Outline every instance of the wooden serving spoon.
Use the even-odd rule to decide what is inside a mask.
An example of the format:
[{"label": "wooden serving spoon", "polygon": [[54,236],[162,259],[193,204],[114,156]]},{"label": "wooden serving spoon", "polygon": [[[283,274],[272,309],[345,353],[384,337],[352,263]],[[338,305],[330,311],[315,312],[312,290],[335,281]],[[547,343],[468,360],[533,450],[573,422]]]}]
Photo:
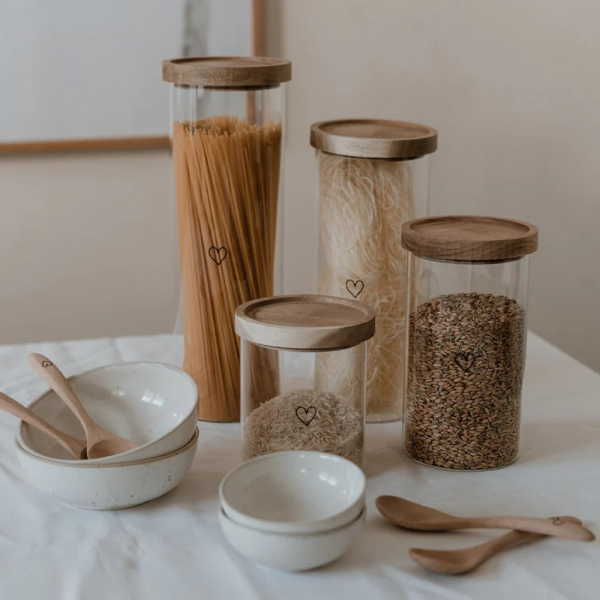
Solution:
[{"label": "wooden serving spoon", "polygon": [[438,531],[477,528],[490,528],[511,529],[564,538],[585,541],[591,541],[595,539],[594,534],[582,525],[564,521],[559,518],[551,519],[528,517],[498,517],[466,518],[456,517],[416,503],[394,496],[381,496],[376,499],[376,505],[380,513],[394,524],[407,529],[425,531]]},{"label": "wooden serving spoon", "polygon": [[40,354],[34,353],[28,356],[27,360],[31,368],[42,377],[75,414],[85,430],[87,441],[87,459],[101,458],[122,453],[137,448],[134,444],[128,440],[107,432],[94,422],[86,411],[67,380],[61,371],[47,358]]},{"label": "wooden serving spoon", "polygon": [[[438,573],[455,575],[470,572],[482,564],[489,558],[510,545],[538,539],[545,537],[538,534],[514,530],[499,537],[482,544],[468,548],[453,550],[410,549],[409,554],[414,561],[429,570]],[[581,524],[581,520],[568,516],[555,517],[565,522]]]},{"label": "wooden serving spoon", "polygon": [[85,441],[73,437],[57,429],[48,423],[38,415],[4,393],[0,392],[0,409],[5,411],[28,423],[53,438],[76,459],[86,459],[87,455],[86,451],[87,445]]}]

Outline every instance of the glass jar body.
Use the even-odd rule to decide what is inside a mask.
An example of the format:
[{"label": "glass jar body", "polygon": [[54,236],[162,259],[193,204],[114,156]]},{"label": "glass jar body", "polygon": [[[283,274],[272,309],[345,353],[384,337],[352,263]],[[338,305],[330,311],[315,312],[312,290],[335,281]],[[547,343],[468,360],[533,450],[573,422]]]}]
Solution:
[{"label": "glass jar body", "polygon": [[525,359],[527,327],[526,318],[529,256],[508,262],[486,263],[461,263],[432,261],[409,254],[409,279],[410,293],[407,323],[407,358],[404,424],[404,446],[408,455],[418,462],[435,467],[458,470],[485,470],[505,467],[518,459],[521,415],[521,396]]},{"label": "glass jar body", "polygon": [[239,89],[173,85],[172,90],[172,134],[176,192],[185,353],[184,369],[196,379],[199,390],[199,419],[213,421],[237,421],[240,417],[239,341],[234,332],[234,313],[237,306],[246,301],[279,293],[282,279],[280,187],[285,86],[279,85],[263,89]]},{"label": "glass jar body", "polygon": [[[333,453],[350,460],[361,466],[363,459],[366,382],[366,342],[347,349],[316,352],[278,349],[261,346],[242,339],[241,381],[243,445],[244,460],[272,452],[294,450],[308,450]],[[352,371],[352,379],[347,389],[339,390],[328,375],[341,367]]]},{"label": "glass jar body", "polygon": [[[405,364],[405,338],[407,274],[407,252],[401,247],[401,227],[404,222],[429,215],[430,154],[411,160],[366,159],[336,155],[317,150],[319,234],[318,293],[358,299],[372,306],[376,311],[377,327],[375,335],[368,343],[367,390],[366,418],[368,422],[391,421],[402,418]],[[340,371],[338,386],[347,387],[345,379],[348,369]]]}]

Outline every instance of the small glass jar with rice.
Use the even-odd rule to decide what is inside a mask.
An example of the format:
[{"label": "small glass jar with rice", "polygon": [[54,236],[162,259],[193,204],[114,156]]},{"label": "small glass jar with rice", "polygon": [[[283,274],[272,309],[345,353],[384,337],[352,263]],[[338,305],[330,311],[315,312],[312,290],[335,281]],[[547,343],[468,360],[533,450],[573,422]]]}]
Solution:
[{"label": "small glass jar with rice", "polygon": [[[366,342],[373,336],[375,329],[375,314],[371,307],[358,301],[319,295],[277,296],[249,302],[236,309],[235,321],[236,331],[241,339],[241,405],[243,436],[243,452],[245,460],[273,452],[295,450],[306,450],[334,453],[362,466],[363,455],[366,388]],[[353,382],[341,394],[337,392],[336,383],[341,371]]]}]

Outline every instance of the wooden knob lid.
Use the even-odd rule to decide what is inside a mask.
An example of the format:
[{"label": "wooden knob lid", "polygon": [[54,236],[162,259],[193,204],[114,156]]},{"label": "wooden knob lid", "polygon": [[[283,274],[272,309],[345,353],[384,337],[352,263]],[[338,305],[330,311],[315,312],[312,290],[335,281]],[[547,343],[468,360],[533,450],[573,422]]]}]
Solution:
[{"label": "wooden knob lid", "polygon": [[437,148],[437,131],[430,127],[414,123],[390,120],[366,119],[347,119],[345,120],[325,121],[316,123],[311,126],[310,143],[315,148],[331,154],[353,157],[377,159],[415,159],[434,152]]},{"label": "wooden knob lid", "polygon": [[163,61],[163,80],[173,84],[222,88],[252,88],[257,89],[270,87],[291,80],[291,62],[284,59],[269,57],[197,57],[195,58],[182,58]]},{"label": "wooden knob lid", "polygon": [[514,260],[535,252],[538,247],[538,228],[528,223],[508,219],[478,216],[442,216],[419,219],[407,222],[403,225],[401,239],[403,247],[418,256],[433,260],[457,262],[498,262]]},{"label": "wooden knob lid", "polygon": [[322,295],[291,295],[266,298],[248,302],[238,307],[235,314],[235,327],[237,335],[243,339],[262,346],[291,350],[316,351],[332,350],[353,347],[371,338],[375,331],[375,313],[371,307],[359,301]]}]

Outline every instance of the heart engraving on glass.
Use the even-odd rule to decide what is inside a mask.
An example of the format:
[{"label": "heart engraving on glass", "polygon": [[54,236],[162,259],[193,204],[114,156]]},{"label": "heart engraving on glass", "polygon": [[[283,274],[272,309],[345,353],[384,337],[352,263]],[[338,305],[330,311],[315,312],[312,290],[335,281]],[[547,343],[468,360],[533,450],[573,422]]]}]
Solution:
[{"label": "heart engraving on glass", "polygon": [[456,364],[465,372],[468,372],[473,365],[475,361],[475,357],[473,353],[468,353],[460,352],[456,354],[455,359]]},{"label": "heart engraving on glass", "polygon": [[214,246],[209,248],[208,254],[210,258],[218,265],[219,265],[224,261],[227,256],[228,252],[226,248],[222,247],[218,248]]},{"label": "heart engraving on glass", "polygon": [[349,293],[355,298],[356,298],[360,295],[364,288],[364,282],[361,280],[356,280],[348,279],[346,282],[346,288]]},{"label": "heart engraving on glass", "polygon": [[306,426],[310,424],[316,416],[318,410],[314,406],[310,406],[306,408],[302,406],[297,407],[295,412],[298,419]]}]

